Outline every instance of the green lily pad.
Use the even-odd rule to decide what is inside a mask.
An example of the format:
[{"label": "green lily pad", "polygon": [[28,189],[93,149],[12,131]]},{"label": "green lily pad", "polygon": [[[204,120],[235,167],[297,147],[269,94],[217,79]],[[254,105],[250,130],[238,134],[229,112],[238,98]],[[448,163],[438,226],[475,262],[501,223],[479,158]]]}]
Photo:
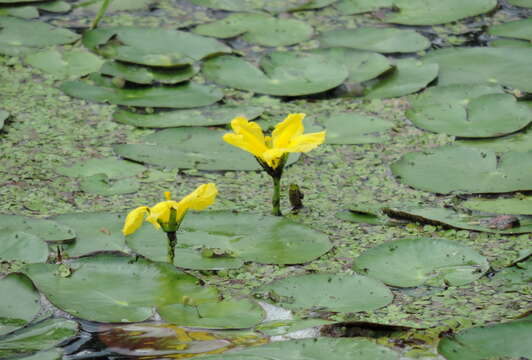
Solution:
[{"label": "green lily pad", "polygon": [[108,61],[101,67],[100,72],[105,75],[116,77],[131,82],[139,84],[151,84],[155,83],[168,84],[175,84],[189,80],[199,71],[199,68],[189,65],[181,67],[163,68],[150,68],[143,66],[131,64],[127,64],[115,61]]},{"label": "green lily pad", "polygon": [[76,163],[69,167],[61,167],[57,169],[57,172],[62,175],[72,177],[88,177],[100,174],[104,174],[111,179],[119,179],[127,177],[133,177],[147,169],[143,166],[132,162],[117,159],[109,156],[108,158],[92,159]]},{"label": "green lily pad", "polygon": [[335,5],[338,10],[342,13],[346,15],[358,14],[368,12],[372,12],[384,8],[391,8],[395,5],[393,0],[341,0]]},{"label": "green lily pad", "polygon": [[0,4],[14,4],[28,2],[39,2],[50,1],[48,0],[0,0]]},{"label": "green lily pad", "polygon": [[10,274],[0,280],[0,293],[10,295],[0,297],[0,336],[13,331],[29,323],[39,312],[41,308],[39,300],[40,296],[31,282],[24,275],[16,274]]},{"label": "green lily pad", "polygon": [[249,328],[258,324],[264,319],[265,315],[264,310],[254,301],[246,299],[238,300],[231,299],[215,302],[207,302],[196,306],[192,305],[177,304],[167,305],[157,309],[163,320],[183,326],[198,327],[213,329],[224,328]]},{"label": "green lily pad", "polygon": [[209,8],[230,11],[252,11],[262,9],[272,13],[276,13],[314,9],[324,7],[334,2],[336,0],[189,0],[191,3]]},{"label": "green lily pad", "polygon": [[61,318],[50,318],[12,333],[0,340],[0,354],[3,358],[11,356],[23,354],[51,348],[72,337],[78,332],[78,324],[74,321]]},{"label": "green lily pad", "polygon": [[532,320],[530,316],[525,319],[492,325],[479,327],[468,329],[452,336],[444,337],[439,343],[437,351],[449,360],[477,360],[499,358],[532,358],[532,347],[529,340],[532,329]]},{"label": "green lily pad", "polygon": [[175,269],[173,265],[165,263],[157,263],[139,258],[104,254],[75,260],[68,265],[72,270],[68,277],[58,275],[59,265],[49,264],[35,264],[27,265],[23,270],[26,275],[30,277],[38,289],[57,307],[77,317],[88,320],[103,322],[129,322],[146,320],[152,315],[154,307],[183,302],[186,297],[198,304],[207,301],[211,301],[216,298],[216,290],[197,285],[197,279]]},{"label": "green lily pad", "polygon": [[6,120],[9,118],[10,114],[8,112],[1,109],[0,110],[0,130],[2,129],[5,123],[5,119]]},{"label": "green lily pad", "polygon": [[532,215],[532,197],[515,197],[513,198],[502,198],[492,199],[472,198],[461,204],[467,209],[491,213],[521,215]]},{"label": "green lily pad", "polygon": [[438,82],[440,86],[455,84],[497,84],[514,88],[524,91],[532,92],[532,67],[530,67],[530,59],[532,56],[532,48],[504,48],[482,47],[468,47],[464,48],[452,48],[433,51],[421,59],[426,63],[437,63],[440,67]]},{"label": "green lily pad", "polygon": [[486,85],[450,85],[448,86],[431,88],[421,94],[411,102],[411,108],[406,111],[406,116],[417,126],[429,131],[457,136],[474,138],[495,137],[515,132],[527,126],[532,120],[532,109],[525,105],[517,102],[513,95],[505,94],[500,87],[494,87]]},{"label": "green lily pad", "polygon": [[114,251],[127,252],[127,248],[121,230],[125,219],[123,214],[118,214],[103,212],[97,212],[93,213],[79,213],[65,214],[54,217],[54,221],[70,227],[74,229],[77,235],[76,240],[73,244],[69,244],[63,247],[68,256],[75,257],[82,256],[102,251]]},{"label": "green lily pad", "polygon": [[234,117],[243,116],[249,120],[253,120],[262,114],[264,109],[260,107],[243,105],[226,105],[224,106],[215,106],[198,109],[182,110],[175,111],[161,112],[154,114],[140,114],[122,110],[115,113],[113,119],[118,122],[124,124],[147,128],[163,128],[187,126],[208,126],[229,124]]},{"label": "green lily pad", "polygon": [[453,146],[445,146],[424,151],[406,154],[398,161],[392,164],[391,168],[394,175],[400,178],[401,182],[418,189],[444,194],[455,193],[497,193],[532,190],[532,173],[528,170],[532,165],[532,158],[529,152],[507,152],[498,156],[492,151],[484,151],[472,148]]},{"label": "green lily pad", "polygon": [[[284,218],[272,216],[264,216],[226,211],[189,213],[185,218],[178,233],[178,247],[199,248],[211,248],[220,249],[228,252],[238,259],[268,264],[296,264],[309,262],[330,250],[331,246],[327,236],[304,225],[296,223]],[[166,248],[167,240],[165,235],[148,224],[126,238],[127,245],[138,253],[154,260],[162,260],[166,255]]]},{"label": "green lily pad", "polygon": [[262,323],[255,328],[256,329],[269,336],[283,335],[298,331],[317,327],[321,327],[324,325],[334,324],[336,322],[327,320],[312,318],[307,319],[281,320],[277,320],[267,321]]},{"label": "green lily pad", "polygon": [[0,214],[0,233],[19,232],[30,234],[38,237],[44,241],[49,242],[66,242],[75,239],[76,235],[72,228],[50,220],[32,218],[21,216]]},{"label": "green lily pad", "polygon": [[338,66],[332,61],[322,56],[313,54],[292,52],[273,52],[261,59],[259,68],[236,56],[222,56],[211,59],[205,62],[202,70],[206,78],[222,85],[244,90],[252,91],[265,94],[281,96],[297,96],[318,93],[331,89],[341,84],[348,76],[348,70]]},{"label": "green lily pad", "polygon": [[394,71],[384,74],[381,78],[370,81],[366,86],[364,93],[366,97],[373,98],[388,98],[404,96],[418,91],[424,88],[438,76],[439,68],[437,64],[429,64],[421,62],[415,59],[401,59],[396,61],[396,67]]},{"label": "green lily pad", "polygon": [[[122,157],[136,161],[156,165],[174,168],[196,168],[202,170],[260,170],[260,166],[252,155],[245,152],[224,142],[222,137],[228,130],[196,127],[181,127],[168,129],[155,133],[144,138],[145,144],[123,144],[114,146],[114,151]],[[288,165],[298,160],[299,155],[289,157]]]},{"label": "green lily pad", "polygon": [[[218,256],[206,257],[202,255],[203,249],[178,248],[175,251],[174,265],[181,268],[197,270],[211,270],[234,269],[242,267],[244,263],[243,259],[230,256]],[[160,245],[154,249],[150,255],[150,258],[156,258],[161,260],[165,259],[163,248]]]},{"label": "green lily pad", "polygon": [[355,113],[336,113],[320,119],[320,123],[327,131],[326,143],[331,144],[357,144],[382,143],[385,139],[382,135],[378,137],[377,133],[388,130],[394,126],[392,122],[374,117],[366,116]]},{"label": "green lily pad", "polygon": [[365,51],[346,48],[321,48],[308,51],[311,53],[321,55],[334,62],[339,66],[345,66],[349,73],[347,83],[360,83],[374,78],[392,69],[392,65],[386,57],[377,53]]},{"label": "green lily pad", "polygon": [[382,244],[366,251],[354,260],[354,270],[380,280],[389,285],[400,287],[411,287],[425,285],[437,286],[452,285],[457,286],[467,284],[481,277],[489,269],[489,264],[485,258],[472,249],[455,241],[435,238],[408,238]]},{"label": "green lily pad", "polygon": [[0,53],[9,55],[16,56],[35,51],[36,48],[45,47],[55,45],[72,43],[77,40],[80,36],[66,29],[57,28],[42,22],[30,21],[9,17],[2,16],[0,19]]},{"label": "green lily pad", "polygon": [[114,180],[109,178],[106,174],[96,174],[91,176],[82,178],[80,182],[80,187],[82,191],[89,193],[106,196],[125,194],[134,193],[138,191],[140,187],[139,181],[134,178],[127,178]]},{"label": "green lily pad", "polygon": [[349,206],[348,210],[339,212],[335,216],[340,219],[355,223],[365,223],[374,225],[381,224],[386,222],[380,215],[380,207],[375,205],[357,204]]},{"label": "green lily pad", "polygon": [[498,281],[505,286],[516,286],[522,285],[529,286],[532,279],[532,260],[529,255],[528,258],[518,262],[512,265],[497,272],[493,278],[494,281]]},{"label": "green lily pad", "polygon": [[106,102],[119,105],[146,107],[183,108],[199,107],[213,104],[218,101],[223,97],[222,91],[216,87],[203,85],[192,83],[185,83],[170,87],[156,87],[125,89],[119,88],[103,83],[98,80],[96,84],[92,84],[84,81],[71,81],[63,83],[59,88],[69,96],[97,102]]},{"label": "green lily pad", "polygon": [[508,0],[508,3],[515,6],[523,7],[528,8],[532,8],[532,0]]},{"label": "green lily pad", "polygon": [[44,10],[48,12],[57,13],[64,13],[69,12],[72,8],[71,4],[65,1],[61,1],[57,0],[58,1],[49,1],[45,2],[47,3],[37,4],[37,6],[40,10]]},{"label": "green lily pad", "polygon": [[[111,14],[117,12],[124,11],[137,10],[148,9],[149,5],[150,5],[152,0],[112,0],[109,5],[106,11],[106,14]],[[103,0],[92,1],[88,5],[79,4],[82,6],[96,13],[101,7]]]},{"label": "green lily pad", "polygon": [[223,19],[211,23],[198,25],[193,31],[198,34],[218,38],[230,38],[242,35],[242,39],[250,43],[273,47],[293,45],[307,40],[311,38],[313,34],[313,28],[306,23],[295,19],[276,18],[270,15],[259,13],[239,13],[232,14]]},{"label": "green lily pad", "polygon": [[212,355],[204,357],[205,360],[282,360],[288,359],[293,360],[351,360],[355,359],[360,360],[398,360],[399,356],[396,352],[384,346],[376,344],[366,339],[354,338],[336,338],[321,337],[315,338],[273,342],[265,345],[251,347],[246,349],[228,352],[221,355]]},{"label": "green lily pad", "polygon": [[448,0],[444,1],[436,0],[394,0],[393,4],[400,10],[385,17],[384,21],[386,22],[409,25],[431,25],[449,23],[464,18],[478,15],[490,12],[497,6],[497,0],[472,0],[465,2],[458,0]]},{"label": "green lily pad", "polygon": [[527,152],[532,151],[532,129],[528,129],[523,131],[503,137],[490,139],[460,140],[456,141],[457,146],[458,145],[475,148],[486,151],[503,152]]},{"label": "green lily pad", "polygon": [[126,62],[149,66],[168,67],[173,67],[186,65],[212,55],[231,52],[230,48],[216,40],[187,32],[158,28],[114,27],[110,28],[99,28],[83,33],[83,44],[90,49],[95,51],[103,56]]},{"label": "green lily pad", "polygon": [[504,39],[496,39],[489,42],[489,46],[494,47],[513,47],[524,48],[528,48],[532,47],[532,42],[528,41],[512,39],[508,39],[502,38]]},{"label": "green lily pad", "polygon": [[288,277],[259,288],[256,293],[282,307],[294,310],[346,312],[350,313],[364,311],[371,311],[387,305],[393,300],[393,295],[389,289],[379,281],[360,275],[311,274],[299,276]]},{"label": "green lily pad", "polygon": [[22,261],[27,263],[44,262],[48,257],[48,245],[37,236],[33,234],[20,231],[2,231],[0,234],[0,260],[5,261]]},{"label": "green lily pad", "polygon": [[341,29],[329,31],[321,34],[319,40],[322,47],[344,47],[377,52],[382,53],[404,53],[417,52],[425,49],[430,46],[430,41],[426,38],[413,30],[405,30],[393,28],[378,28],[362,27],[354,29]]},{"label": "green lily pad", "polygon": [[519,224],[505,224],[502,228],[498,228],[504,224],[498,224],[498,218],[491,215],[470,215],[457,212],[451,209],[434,207],[424,207],[409,206],[398,208],[386,208],[382,210],[387,214],[392,217],[404,219],[422,223],[426,223],[434,225],[441,225],[461,229],[504,234],[519,234],[532,232],[532,219],[524,218],[518,218]]},{"label": "green lily pad", "polygon": [[0,7],[0,16],[9,16],[16,17],[24,19],[33,19],[39,17],[39,12],[37,8],[32,6],[18,6],[16,7]]},{"label": "green lily pad", "polygon": [[503,24],[495,25],[489,28],[488,32],[492,35],[511,38],[522,39],[532,41],[532,18],[528,18],[526,19],[509,22]]},{"label": "green lily pad", "polygon": [[77,49],[73,50],[60,52],[54,49],[50,49],[44,51],[30,54],[25,57],[25,62],[45,72],[61,78],[80,77],[99,70],[103,62],[98,56],[86,51]]}]

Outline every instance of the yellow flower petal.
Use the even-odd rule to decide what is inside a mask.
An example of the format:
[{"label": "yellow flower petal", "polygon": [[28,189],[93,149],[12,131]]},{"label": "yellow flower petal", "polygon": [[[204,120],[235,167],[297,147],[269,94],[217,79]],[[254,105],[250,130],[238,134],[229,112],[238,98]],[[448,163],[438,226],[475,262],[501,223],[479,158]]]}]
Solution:
[{"label": "yellow flower petal", "polygon": [[298,136],[302,134],[304,130],[303,121],[305,114],[301,113],[296,113],[294,114],[290,114],[280,123],[276,125],[274,130],[272,134],[272,142],[273,148],[284,148],[288,146],[293,138]]},{"label": "yellow flower petal", "polygon": [[127,216],[123,227],[122,232],[125,236],[129,235],[135,232],[142,224],[145,215],[148,211],[148,207],[144,206],[135,209],[130,212]]},{"label": "yellow flower petal", "polygon": [[286,152],[307,152],[315,148],[324,142],[326,133],[326,130],[321,132],[313,133],[301,135],[293,138],[290,143],[286,148]]},{"label": "yellow flower petal", "polygon": [[261,157],[261,159],[265,162],[273,169],[277,168],[277,167],[282,156],[287,152],[286,149],[273,148],[266,151]]},{"label": "yellow flower petal", "polygon": [[166,201],[160,202],[150,208],[150,213],[146,220],[151,223],[157,228],[160,228],[159,223],[168,224],[170,221],[170,217],[171,209],[173,208],[178,211],[179,205],[176,201],[170,200]]},{"label": "yellow flower petal", "polygon": [[214,183],[208,183],[200,186],[195,190],[184,198],[179,202],[180,207],[185,207],[186,209],[190,209],[198,211],[203,210],[212,204],[215,200],[218,191]]},{"label": "yellow flower petal", "polygon": [[227,143],[240,148],[251,153],[256,156],[260,156],[267,149],[264,136],[261,128],[257,123],[249,122],[245,117],[236,117],[231,122],[231,126],[234,132],[225,134],[223,138]]}]

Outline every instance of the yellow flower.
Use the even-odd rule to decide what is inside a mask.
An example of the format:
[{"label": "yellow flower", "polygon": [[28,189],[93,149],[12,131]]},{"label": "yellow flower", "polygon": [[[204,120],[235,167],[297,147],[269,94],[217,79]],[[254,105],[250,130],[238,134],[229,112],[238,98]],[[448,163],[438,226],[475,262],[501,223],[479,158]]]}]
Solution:
[{"label": "yellow flower", "polygon": [[127,216],[122,231],[125,236],[129,235],[133,233],[141,226],[143,221],[145,220],[151,223],[158,229],[162,226],[164,231],[176,231],[187,211],[190,209],[199,211],[204,209],[213,203],[218,191],[214,183],[208,183],[200,186],[194,191],[178,202],[170,199],[170,192],[165,192],[165,201],[160,202],[152,207],[142,206],[132,210]]},{"label": "yellow flower", "polygon": [[287,153],[300,152],[308,152],[323,143],[325,139],[325,131],[307,134],[303,134],[304,129],[303,122],[305,114],[300,113],[296,114],[290,114],[280,123],[276,125],[271,137],[264,135],[260,125],[254,122],[249,122],[245,117],[236,117],[231,122],[231,126],[234,132],[225,134],[223,139],[228,143],[249,152],[273,169],[277,168],[282,157]]}]

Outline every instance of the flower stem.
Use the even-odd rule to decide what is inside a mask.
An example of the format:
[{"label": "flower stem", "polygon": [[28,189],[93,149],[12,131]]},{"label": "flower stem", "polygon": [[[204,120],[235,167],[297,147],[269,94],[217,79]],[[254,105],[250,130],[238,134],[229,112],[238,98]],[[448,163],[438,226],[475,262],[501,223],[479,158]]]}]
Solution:
[{"label": "flower stem", "polygon": [[177,238],[175,230],[174,232],[166,232],[168,240],[168,248],[167,259],[168,263],[172,264],[173,265],[174,263],[175,249],[177,242]]},{"label": "flower stem", "polygon": [[274,190],[272,200],[272,214],[276,216],[282,216],[282,214],[280,208],[280,186],[281,176],[277,177],[275,176],[271,178],[273,178]]}]

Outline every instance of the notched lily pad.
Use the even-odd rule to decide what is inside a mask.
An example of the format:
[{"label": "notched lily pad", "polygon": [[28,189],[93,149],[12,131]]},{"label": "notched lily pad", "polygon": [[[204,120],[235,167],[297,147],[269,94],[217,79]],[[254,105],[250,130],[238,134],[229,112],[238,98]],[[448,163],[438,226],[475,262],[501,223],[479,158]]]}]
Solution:
[{"label": "notched lily pad", "polygon": [[44,241],[52,243],[55,242],[67,242],[75,239],[76,235],[72,228],[50,220],[32,218],[16,215],[10,215],[0,214],[0,233],[19,232],[24,232],[38,237]]},{"label": "notched lily pad", "polygon": [[532,151],[532,129],[528,128],[523,131],[513,134],[507,136],[489,139],[469,139],[457,140],[456,143],[458,145],[475,148],[486,151],[503,152],[527,152]]},{"label": "notched lily pad", "polygon": [[239,13],[237,14],[232,14],[223,19],[211,23],[198,25],[193,31],[198,34],[208,36],[219,38],[230,38],[242,35],[242,39],[247,42],[267,46],[286,46],[296,44],[310,39],[313,34],[313,27],[304,22],[293,19],[278,18],[262,13]]},{"label": "notched lily pad", "polygon": [[[136,161],[156,165],[174,168],[194,168],[202,170],[259,170],[260,166],[252,156],[224,142],[222,136],[228,131],[221,129],[216,129],[196,127],[183,127],[167,129],[145,137],[143,144],[123,144],[114,146],[114,151],[122,157]],[[296,153],[296,156],[290,156],[288,163],[294,163],[299,157]]]},{"label": "notched lily pad", "polygon": [[2,230],[0,233],[0,260],[5,261],[20,261],[28,263],[43,262],[48,258],[48,245],[36,235],[31,233],[27,233],[22,231],[6,231]]},{"label": "notched lily pad", "polygon": [[[33,282],[40,291],[57,307],[77,317],[88,320],[102,322],[132,322],[147,320],[153,313],[153,307],[176,303],[183,303],[185,297],[198,304],[216,299],[217,295],[216,290],[197,285],[197,279],[181,272],[171,265],[166,263],[157,263],[139,258],[103,254],[90,257],[81,258],[68,264],[72,270],[70,276],[64,277],[58,275],[59,265],[51,264],[31,264],[26,266],[23,271]],[[131,285],[133,280],[135,286]]]},{"label": "notched lily pad", "polygon": [[430,131],[469,138],[495,137],[515,132],[527,126],[532,120],[532,109],[525,105],[516,101],[513,95],[505,94],[499,86],[477,85],[450,85],[441,87],[436,87],[429,89],[418,96],[411,102],[411,108],[406,111],[406,116],[417,126]]},{"label": "notched lily pad", "polygon": [[198,67],[190,65],[180,67],[164,68],[152,68],[139,65],[122,63],[117,61],[109,61],[104,63],[100,70],[102,74],[115,77],[116,78],[139,84],[152,84],[156,83],[165,84],[175,84],[189,80],[199,71]]},{"label": "notched lily pad", "polygon": [[243,105],[226,105],[224,106],[215,106],[196,109],[161,112],[154,114],[142,114],[121,110],[114,114],[114,120],[120,123],[146,128],[163,128],[187,126],[208,126],[229,124],[234,117],[243,116],[249,120],[253,120],[262,114],[264,109],[260,107]]},{"label": "notched lily pad", "polygon": [[39,48],[55,45],[72,43],[78,39],[79,35],[66,29],[58,28],[42,22],[32,21],[28,21],[12,17],[0,16],[0,53],[15,56],[17,56],[32,52]]},{"label": "notched lily pad", "polygon": [[393,28],[376,28],[362,27],[354,29],[342,29],[329,31],[321,34],[319,40],[322,47],[343,47],[377,52],[382,53],[404,53],[417,52],[425,49],[430,46],[430,41],[426,38],[413,30],[405,30]]},{"label": "notched lily pad", "polygon": [[349,113],[338,113],[327,116],[320,117],[318,121],[327,131],[326,143],[333,144],[357,144],[380,143],[384,142],[386,137],[377,133],[388,130],[394,126],[392,122],[375,117],[366,116],[355,113]]},{"label": "notched lily pad", "polygon": [[365,96],[369,98],[388,98],[404,96],[418,91],[424,88],[438,76],[439,68],[437,64],[429,64],[421,62],[415,59],[396,59],[395,70],[384,74],[381,78],[372,80],[365,84],[366,87],[364,91]]},{"label": "notched lily pad", "polygon": [[532,157],[530,152],[509,152],[498,155],[492,151],[456,146],[445,146],[424,151],[406,154],[398,161],[391,165],[392,172],[404,183],[417,189],[444,194],[455,193],[499,193],[532,190],[532,173],[528,170],[532,165]]},{"label": "notched lily pad", "polygon": [[99,70],[103,63],[103,60],[97,56],[87,51],[77,49],[60,51],[54,49],[50,49],[44,51],[30,54],[25,57],[25,62],[45,72],[61,78],[77,78]]},{"label": "notched lily pad", "polygon": [[92,159],[76,163],[68,167],[61,167],[56,170],[59,174],[71,177],[88,177],[100,174],[104,174],[111,179],[119,179],[127,177],[132,177],[137,175],[146,169],[144,166],[131,162],[118,159],[111,157],[106,158]]},{"label": "notched lily pad", "polygon": [[236,300],[231,299],[214,302],[208,302],[197,305],[174,304],[161,307],[157,309],[163,320],[182,326],[199,327],[213,329],[246,328],[250,328],[258,324],[264,319],[265,315],[264,310],[254,301],[247,299]]},{"label": "notched lily pad", "polygon": [[234,56],[222,56],[208,60],[204,64],[202,71],[206,78],[219,84],[239,89],[265,94],[281,96],[299,96],[322,92],[333,88],[341,84],[349,76],[346,68],[337,66],[334,62],[322,56],[313,54],[292,52],[273,52],[261,59],[258,68],[242,59]]},{"label": "notched lily pad", "polygon": [[95,51],[103,56],[126,62],[149,66],[166,67],[177,67],[190,64],[206,57],[221,53],[231,53],[230,48],[216,40],[186,32],[159,28],[114,27],[110,28],[99,28],[83,33],[83,44],[90,49]]},{"label": "notched lily pad", "polygon": [[15,330],[20,327],[24,326],[34,318],[40,312],[40,296],[29,279],[23,275],[19,274],[10,274],[0,280],[0,293],[4,294],[0,299],[0,336]]},{"label": "notched lily pad", "polygon": [[140,187],[139,181],[134,178],[127,178],[115,180],[111,179],[105,174],[97,174],[91,176],[85,177],[80,180],[80,187],[82,191],[89,193],[105,196],[117,195],[133,193],[137,192]]},{"label": "notched lily pad", "polygon": [[435,238],[408,238],[382,244],[367,251],[354,260],[354,270],[380,280],[389,285],[400,287],[411,287],[423,285],[439,286],[452,285],[457,286],[467,284],[481,277],[490,268],[486,258],[482,256],[472,249],[455,241]]},{"label": "notched lily pad", "polygon": [[307,275],[288,277],[261,287],[256,291],[256,295],[279,306],[293,310],[347,312],[348,313],[373,310],[387,305],[394,299],[390,290],[379,281],[360,275],[311,274]]},{"label": "notched lily pad", "polygon": [[78,332],[78,324],[74,321],[61,318],[50,318],[24,328],[10,334],[0,340],[0,356],[5,357],[30,353],[51,348],[72,337]]},{"label": "notched lily pad", "polygon": [[532,259],[530,255],[529,255],[523,259],[518,261],[510,266],[499,271],[495,275],[492,279],[495,281],[499,281],[501,285],[509,287],[509,291],[513,286],[518,286],[522,285],[526,286],[531,284],[532,278]]},{"label": "notched lily pad", "polygon": [[491,358],[532,358],[532,349],[529,340],[532,329],[532,320],[530,316],[527,318],[509,322],[467,329],[455,335],[444,337],[439,343],[438,348],[438,352],[449,360],[479,360]]},{"label": "notched lily pad", "polygon": [[[191,213],[185,218],[178,234],[178,244],[183,248],[216,248],[230,252],[237,259],[268,264],[296,264],[309,262],[325,253],[332,247],[327,236],[308,227],[283,218],[225,211]],[[144,226],[134,233],[126,238],[127,244],[138,253],[155,260],[161,260],[166,257],[166,247],[167,241],[165,235],[151,226]]]}]

